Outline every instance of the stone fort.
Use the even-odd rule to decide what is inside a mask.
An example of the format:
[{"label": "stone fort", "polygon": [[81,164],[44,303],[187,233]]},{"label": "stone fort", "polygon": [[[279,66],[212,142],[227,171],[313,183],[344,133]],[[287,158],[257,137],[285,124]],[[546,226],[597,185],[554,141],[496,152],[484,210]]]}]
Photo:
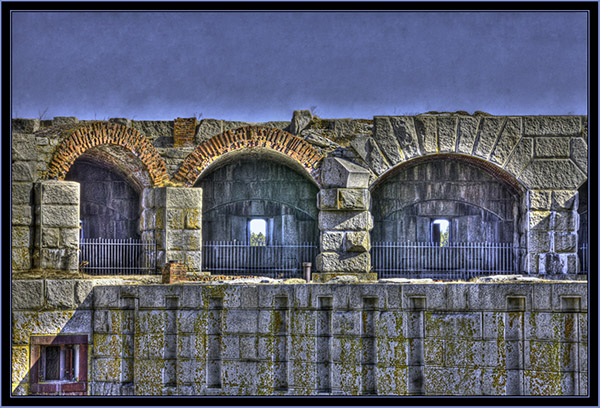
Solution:
[{"label": "stone fort", "polygon": [[586,116],[494,116],[481,112],[429,113],[413,116],[377,116],[372,119],[322,119],[306,111],[294,111],[291,121],[252,123],[180,117],[172,121],[139,121],[117,118],[99,122],[68,117],[12,120],[11,214],[12,395],[494,395],[588,395],[587,298],[588,250],[587,199],[588,136]]}]

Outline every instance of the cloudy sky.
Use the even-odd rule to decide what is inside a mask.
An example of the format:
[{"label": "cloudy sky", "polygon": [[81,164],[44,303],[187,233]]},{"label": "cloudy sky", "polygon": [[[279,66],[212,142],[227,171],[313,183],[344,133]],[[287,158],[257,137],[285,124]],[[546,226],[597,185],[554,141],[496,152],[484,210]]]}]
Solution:
[{"label": "cloudy sky", "polygon": [[16,12],[12,14],[11,60],[13,117],[76,116],[81,119],[107,119],[113,117],[160,120],[194,116],[255,122],[291,119],[293,109],[312,109],[323,118],[371,118],[375,115],[414,114],[429,111],[481,110],[498,115],[549,114],[587,114],[587,15],[582,12],[486,12],[282,13],[154,12]]}]

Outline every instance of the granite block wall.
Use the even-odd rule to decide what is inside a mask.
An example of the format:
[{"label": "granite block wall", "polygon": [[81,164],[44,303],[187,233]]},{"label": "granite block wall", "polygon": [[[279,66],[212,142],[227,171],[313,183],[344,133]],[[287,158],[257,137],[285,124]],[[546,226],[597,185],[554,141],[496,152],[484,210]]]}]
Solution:
[{"label": "granite block wall", "polygon": [[31,335],[85,334],[89,337],[88,395],[584,395],[588,394],[587,335],[587,292],[585,283],[514,279],[507,281],[456,283],[304,284],[239,284],[108,285],[88,280],[19,280],[12,283],[13,394],[29,394],[29,347]]}]

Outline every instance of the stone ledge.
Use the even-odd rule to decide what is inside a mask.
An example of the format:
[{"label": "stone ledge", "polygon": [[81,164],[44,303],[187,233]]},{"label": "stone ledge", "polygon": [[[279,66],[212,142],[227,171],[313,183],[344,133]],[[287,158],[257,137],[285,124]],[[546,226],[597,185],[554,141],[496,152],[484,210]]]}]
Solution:
[{"label": "stone ledge", "polygon": [[313,274],[313,281],[316,283],[325,283],[335,278],[343,276],[349,276],[356,277],[357,281],[351,283],[359,283],[367,281],[373,283],[377,283],[377,273],[362,273],[340,272],[334,272],[318,273],[318,272]]}]

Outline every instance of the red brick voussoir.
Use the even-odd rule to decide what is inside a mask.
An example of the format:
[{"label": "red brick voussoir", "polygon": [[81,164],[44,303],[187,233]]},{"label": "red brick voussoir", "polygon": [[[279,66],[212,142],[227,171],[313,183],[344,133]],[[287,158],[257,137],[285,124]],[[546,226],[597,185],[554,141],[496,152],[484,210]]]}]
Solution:
[{"label": "red brick voussoir", "polygon": [[99,122],[77,129],[60,144],[48,166],[47,179],[64,180],[69,169],[76,159],[87,150],[94,147],[104,145],[119,145],[129,150],[142,161],[148,172],[153,186],[161,186],[169,179],[164,161],[148,139],[136,130],[114,123]]},{"label": "red brick voussoir", "polygon": [[247,126],[226,131],[203,142],[187,157],[173,178],[176,182],[180,182],[189,187],[193,186],[202,172],[213,162],[225,154],[243,148],[266,148],[284,154],[299,163],[313,178],[317,178],[317,170],[324,156],[311,145],[302,139],[280,129],[258,126]]}]

